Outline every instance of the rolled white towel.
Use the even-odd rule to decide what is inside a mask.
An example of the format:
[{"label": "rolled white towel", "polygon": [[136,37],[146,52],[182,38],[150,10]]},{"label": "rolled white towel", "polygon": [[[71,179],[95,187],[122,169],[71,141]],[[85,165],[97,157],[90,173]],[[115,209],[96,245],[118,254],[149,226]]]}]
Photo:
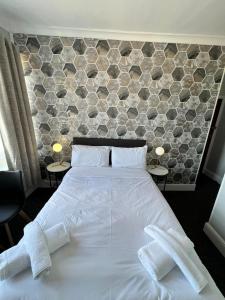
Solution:
[{"label": "rolled white towel", "polygon": [[[31,266],[29,256],[27,253],[23,240],[21,240],[19,244],[13,247],[12,247],[0,254],[0,281],[5,280],[14,276]],[[68,232],[63,222],[56,225],[45,231],[46,238],[49,251],[51,254],[66,244],[70,242],[70,237]]]},{"label": "rolled white towel", "polygon": [[[157,281],[160,280],[170,272],[176,265],[176,264],[172,258],[166,253],[158,243],[157,241],[153,240],[153,241],[139,249],[138,252],[138,257],[142,264],[148,272],[153,279]],[[189,253],[193,248],[194,246],[193,244],[187,236],[181,234],[177,231],[171,228],[168,231],[169,235],[170,234],[187,249]]]},{"label": "rolled white towel", "polygon": [[156,240],[163,249],[176,263],[179,267],[182,272],[193,288],[199,294],[208,283],[206,277],[205,277],[198,261],[195,261],[195,255],[190,255],[184,247],[171,235],[154,225],[150,225],[145,228],[145,231],[155,240]]},{"label": "rolled white towel", "polygon": [[12,277],[24,270],[28,267],[30,266],[30,261],[29,256],[26,251],[25,247],[23,243],[19,243],[19,244],[8,249],[0,254],[0,280],[2,281]]},{"label": "rolled white towel", "polygon": [[24,244],[27,252],[30,258],[32,274],[33,274],[33,278],[36,279],[49,274],[51,266],[52,266],[51,259],[45,235],[41,227],[37,221],[33,221],[26,225],[24,229]]}]

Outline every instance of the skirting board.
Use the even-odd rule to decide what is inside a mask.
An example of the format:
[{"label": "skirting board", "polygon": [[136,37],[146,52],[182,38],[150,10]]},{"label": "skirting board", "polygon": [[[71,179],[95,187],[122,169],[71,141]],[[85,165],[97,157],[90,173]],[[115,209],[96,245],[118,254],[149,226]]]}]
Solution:
[{"label": "skirting board", "polygon": [[[165,190],[168,191],[194,191],[196,186],[196,184],[167,184]],[[49,187],[49,182],[46,178],[45,180],[42,180],[41,188],[42,187]],[[158,186],[161,191],[163,190],[164,186],[164,184],[159,184]],[[52,183],[54,186],[56,182],[53,180],[52,179]]]},{"label": "skirting board", "polygon": [[221,253],[224,257],[225,255],[225,241],[211,225],[207,222],[208,223],[205,223],[203,230],[208,237],[216,247]]},{"label": "skirting board", "polygon": [[220,185],[222,181],[222,177],[217,174],[215,174],[215,173],[211,171],[206,168],[204,168],[203,171],[203,173],[213,180],[219,183]]},{"label": "skirting board", "polygon": [[[195,191],[196,185],[197,184],[166,184],[165,191]],[[164,186],[163,184],[159,184],[158,186],[161,191],[163,190]]]}]

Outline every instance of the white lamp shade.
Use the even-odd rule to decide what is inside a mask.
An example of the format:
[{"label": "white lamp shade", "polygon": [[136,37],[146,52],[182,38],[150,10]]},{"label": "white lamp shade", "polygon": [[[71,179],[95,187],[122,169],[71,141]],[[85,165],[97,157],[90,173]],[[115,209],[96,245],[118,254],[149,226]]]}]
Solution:
[{"label": "white lamp shade", "polygon": [[53,146],[53,151],[56,152],[61,152],[62,150],[62,145],[59,143],[55,143]]},{"label": "white lamp shade", "polygon": [[155,151],[155,152],[158,156],[162,156],[165,152],[164,148],[162,147],[157,147]]}]

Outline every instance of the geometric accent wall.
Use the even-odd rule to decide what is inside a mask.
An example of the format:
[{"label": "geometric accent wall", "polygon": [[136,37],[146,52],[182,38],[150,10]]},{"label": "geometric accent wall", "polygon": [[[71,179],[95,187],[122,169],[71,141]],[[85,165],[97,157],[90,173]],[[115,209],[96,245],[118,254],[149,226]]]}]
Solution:
[{"label": "geometric accent wall", "polygon": [[161,43],[109,40],[101,40],[86,38],[57,37],[14,34],[14,41],[20,51],[32,114],[41,165],[49,164],[54,159],[51,146],[53,142],[58,141],[63,144],[63,155],[65,160],[70,160],[71,150],[70,144],[74,136],[143,139],[147,139],[148,149],[148,163],[154,162],[156,157],[154,151],[157,146],[164,146],[166,153],[161,159],[161,163],[170,169],[168,183],[194,183],[209,129],[211,118],[216,101],[225,62],[225,47],[215,46],[166,43]]}]

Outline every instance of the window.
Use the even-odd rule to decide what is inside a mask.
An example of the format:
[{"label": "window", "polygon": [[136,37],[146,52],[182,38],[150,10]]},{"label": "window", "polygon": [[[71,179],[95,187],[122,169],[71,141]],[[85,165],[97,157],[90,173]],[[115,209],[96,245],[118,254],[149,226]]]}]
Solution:
[{"label": "window", "polygon": [[8,168],[7,164],[4,150],[1,137],[0,135],[0,170],[8,170]]}]

